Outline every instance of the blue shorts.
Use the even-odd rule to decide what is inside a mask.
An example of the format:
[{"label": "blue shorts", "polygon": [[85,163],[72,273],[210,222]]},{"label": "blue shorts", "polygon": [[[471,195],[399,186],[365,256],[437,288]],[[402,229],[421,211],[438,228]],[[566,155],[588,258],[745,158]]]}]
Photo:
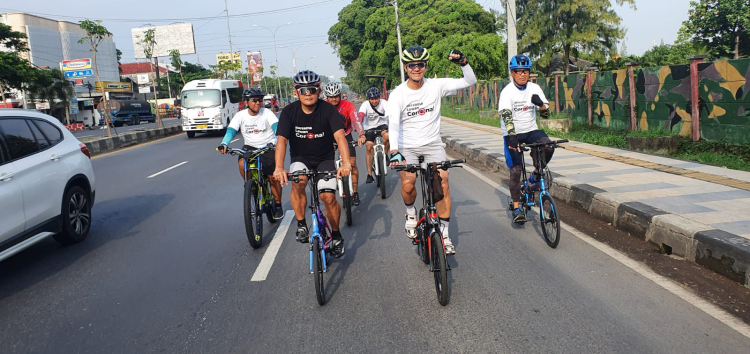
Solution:
[{"label": "blue shorts", "polygon": [[[504,148],[505,158],[507,167],[520,166],[522,163],[522,153],[514,150],[510,150],[508,146],[508,136],[504,136],[505,147]],[[519,143],[528,144],[539,142],[544,138],[548,138],[545,132],[541,130],[535,130],[530,132],[525,133],[517,134],[517,138]]]}]

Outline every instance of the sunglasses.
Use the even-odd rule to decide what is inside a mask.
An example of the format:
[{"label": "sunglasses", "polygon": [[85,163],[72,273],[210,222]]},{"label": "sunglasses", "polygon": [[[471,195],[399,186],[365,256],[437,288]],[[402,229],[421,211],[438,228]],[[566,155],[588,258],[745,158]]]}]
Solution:
[{"label": "sunglasses", "polygon": [[408,68],[411,70],[422,69],[426,67],[426,63],[422,62],[417,62],[419,63],[410,63],[406,64],[407,68]]},{"label": "sunglasses", "polygon": [[315,87],[302,87],[297,89],[297,91],[302,95],[313,95],[319,92],[319,88]]},{"label": "sunglasses", "polygon": [[261,98],[251,98],[247,100],[253,103],[263,102],[262,101],[264,100]]}]

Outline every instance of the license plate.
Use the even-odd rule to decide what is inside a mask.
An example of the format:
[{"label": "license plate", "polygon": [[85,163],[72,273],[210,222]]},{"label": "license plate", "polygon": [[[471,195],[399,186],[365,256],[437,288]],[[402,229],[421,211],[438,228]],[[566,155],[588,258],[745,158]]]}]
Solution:
[{"label": "license plate", "polygon": [[196,129],[207,129],[207,125],[196,125]]}]

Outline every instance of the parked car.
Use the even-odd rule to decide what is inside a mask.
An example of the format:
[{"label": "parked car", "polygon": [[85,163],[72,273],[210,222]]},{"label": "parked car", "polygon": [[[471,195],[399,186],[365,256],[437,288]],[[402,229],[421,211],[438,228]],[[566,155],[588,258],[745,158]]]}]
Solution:
[{"label": "parked car", "polygon": [[95,198],[95,178],[88,149],[54,117],[34,111],[18,109],[0,109],[0,261],[5,259],[50,236],[62,244],[70,244],[80,242],[88,236],[92,219],[92,209]]}]

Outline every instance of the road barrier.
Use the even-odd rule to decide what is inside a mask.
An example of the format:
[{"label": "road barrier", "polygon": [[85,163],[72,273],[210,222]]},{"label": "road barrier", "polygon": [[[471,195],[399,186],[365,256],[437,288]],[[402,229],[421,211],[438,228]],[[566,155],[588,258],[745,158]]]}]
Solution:
[{"label": "road barrier", "polygon": [[88,147],[91,156],[93,156],[114,151],[124,148],[136,145],[161,138],[182,133],[182,126],[178,125],[161,128],[150,129],[139,131],[135,131],[124,133],[114,136],[101,138],[83,143]]}]

